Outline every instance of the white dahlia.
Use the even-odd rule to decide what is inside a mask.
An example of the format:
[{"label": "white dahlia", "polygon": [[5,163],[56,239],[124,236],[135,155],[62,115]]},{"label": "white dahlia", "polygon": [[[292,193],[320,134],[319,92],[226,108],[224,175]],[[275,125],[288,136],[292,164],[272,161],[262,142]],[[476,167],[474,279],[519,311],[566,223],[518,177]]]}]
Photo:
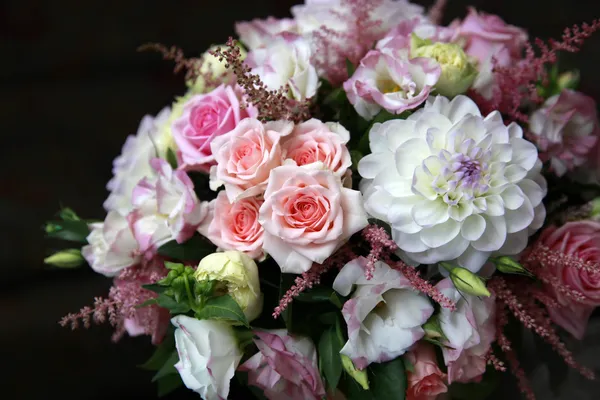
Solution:
[{"label": "white dahlia", "polygon": [[478,271],[490,255],[514,255],[524,249],[531,234],[541,227],[545,217],[545,210],[542,200],[547,190],[546,182],[540,172],[542,165],[535,146],[524,139],[522,130],[515,122],[506,127],[499,112],[493,112],[484,118],[475,103],[466,96],[457,96],[451,102],[443,96],[429,98],[424,108],[414,113],[406,120],[391,120],[381,124],[375,124],[369,133],[371,153],[359,162],[359,172],[362,177],[361,187],[367,212],[391,225],[393,238],[401,250],[398,254],[411,264],[432,264],[443,261],[452,261],[474,272]]}]

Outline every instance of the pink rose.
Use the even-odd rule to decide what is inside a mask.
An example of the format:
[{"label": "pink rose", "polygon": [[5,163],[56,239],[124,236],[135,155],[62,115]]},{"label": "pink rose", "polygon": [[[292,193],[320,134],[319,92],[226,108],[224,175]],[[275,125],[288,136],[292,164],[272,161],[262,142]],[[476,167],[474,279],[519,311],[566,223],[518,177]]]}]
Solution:
[{"label": "pink rose", "polygon": [[260,259],[264,258],[263,246],[263,234],[264,230],[258,221],[259,210],[264,201],[256,197],[249,197],[238,200],[233,203],[230,203],[225,192],[221,191],[211,205],[214,209],[211,222],[205,229],[199,231],[222,250],[237,250],[245,253],[250,257],[256,259]]},{"label": "pink rose", "polygon": [[262,47],[266,47],[274,41],[277,35],[283,32],[297,32],[296,22],[292,19],[285,18],[283,19],[278,19],[271,16],[266,19],[255,19],[251,21],[239,22],[235,24],[235,30],[239,37],[241,42],[251,50]]},{"label": "pink rose", "polygon": [[210,173],[210,185],[213,190],[224,184],[229,201],[233,202],[242,198],[260,195],[265,189],[271,170],[282,164],[282,152],[280,144],[281,137],[288,135],[293,130],[294,124],[288,121],[279,121],[263,123],[256,119],[244,119],[232,131],[225,135],[216,138],[211,144],[212,151],[218,164],[212,167]]},{"label": "pink rose", "polygon": [[407,373],[408,386],[407,393],[407,400],[435,400],[439,394],[447,392],[447,387],[444,382],[445,378],[445,374],[440,370],[438,366],[435,352],[432,345],[422,342],[418,342],[406,355],[406,357],[413,367],[415,371]]},{"label": "pink rose", "polygon": [[487,363],[486,356],[495,338],[496,331],[495,326],[495,296],[481,298],[463,293],[456,290],[450,279],[447,278],[439,282],[436,286],[442,293],[456,304],[455,312],[445,308],[440,309],[439,319],[442,330],[447,339],[447,347],[443,348],[444,360],[447,366],[448,384],[456,381],[464,383],[478,381],[485,372]]},{"label": "pink rose", "polygon": [[324,123],[316,119],[311,120],[298,124],[291,135],[286,139],[282,145],[284,158],[292,160],[296,165],[300,166],[320,162],[337,176],[343,176],[352,163],[349,151],[346,145],[350,138],[350,134],[341,124],[332,122]]},{"label": "pink rose", "polygon": [[477,58],[482,63],[486,62],[493,54],[501,66],[508,66],[513,60],[523,58],[521,53],[528,38],[527,33],[521,28],[506,24],[499,16],[483,13],[478,13],[475,9],[471,7],[468,15],[459,27],[460,36],[464,37],[467,41],[465,51],[470,55]]},{"label": "pink rose", "polygon": [[110,277],[116,276],[121,271],[126,268],[134,265],[141,261],[139,246],[130,227],[126,218],[116,211],[109,211],[103,223],[94,223],[89,225],[90,233],[87,237],[88,245],[82,247],[82,254],[92,269],[96,272],[104,275]]},{"label": "pink rose", "polygon": [[273,400],[321,400],[326,394],[317,363],[317,354],[314,344],[307,338],[301,338],[290,335],[284,330],[262,331],[258,330],[254,332],[257,337],[254,341],[259,351],[238,368],[242,371],[248,371],[248,380],[250,385],[261,388],[268,399]]},{"label": "pink rose", "polygon": [[408,50],[396,50],[385,48],[380,50],[372,50],[367,53],[350,79],[343,83],[343,87],[350,102],[354,107],[359,115],[368,120],[372,119],[383,109],[394,114],[400,114],[405,111],[414,109],[424,102],[437,82],[441,73],[441,68],[435,60],[428,58],[409,58]]},{"label": "pink rose", "polygon": [[368,224],[360,192],[342,187],[341,180],[330,171],[296,166],[282,166],[272,170],[264,196],[265,200],[260,209],[259,220],[265,229],[263,246],[266,252],[271,255],[284,273],[301,273],[309,270],[313,263],[322,263],[353,234],[362,229]]},{"label": "pink rose", "polygon": [[465,50],[467,54],[478,59],[480,63],[479,68],[479,73],[472,87],[487,99],[491,98],[496,87],[493,71],[494,65],[506,67],[522,59],[522,52],[528,39],[527,33],[521,28],[507,24],[498,16],[478,12],[473,8],[469,8],[469,14],[458,28],[459,35],[466,40]]},{"label": "pink rose", "polygon": [[537,145],[540,151],[540,160],[545,161],[550,161],[551,168],[559,177],[570,171],[585,164],[588,160],[597,157],[597,152],[591,151],[598,141],[600,130],[595,100],[577,91],[565,89],[558,95],[550,97],[543,106],[532,114],[530,120],[530,128],[532,139]]},{"label": "pink rose", "polygon": [[173,122],[172,127],[173,138],[179,149],[178,153],[181,162],[180,169],[195,169],[208,171],[211,165],[216,164],[211,148],[211,142],[217,137],[233,130],[242,119],[249,117],[255,117],[257,114],[255,109],[251,107],[242,109],[240,103],[243,93],[241,88],[221,85],[209,93],[196,95],[190,98],[183,106],[183,114]]},{"label": "pink rose", "polygon": [[167,272],[163,262],[156,258],[147,263],[130,268],[119,275],[114,282],[114,288],[111,292],[112,299],[122,304],[120,309],[125,311],[123,322],[123,329],[129,336],[150,335],[154,346],[161,343],[170,324],[170,314],[168,310],[155,304],[140,308],[136,308],[139,304],[158,296],[154,292],[144,289],[142,285],[154,283],[165,276]]},{"label": "pink rose", "polygon": [[[561,284],[582,294],[586,298],[581,304],[550,288],[548,288],[562,308],[548,307],[549,315],[555,323],[568,331],[576,338],[583,338],[588,319],[594,308],[600,305],[600,272],[591,272],[574,267],[566,267],[560,263],[546,265],[552,275],[556,277]],[[600,263],[600,222],[594,221],[578,221],[567,223],[560,227],[551,226],[545,229],[539,239],[543,245],[554,251],[596,264]]]},{"label": "pink rose", "polygon": [[143,178],[133,190],[133,201],[134,209],[127,217],[135,237],[140,247],[140,251],[145,252],[151,257],[153,251],[170,240],[176,240],[179,244],[189,239],[207,216],[208,210],[208,202],[200,202],[194,191],[194,184],[185,172],[180,170],[174,171],[168,163],[162,159],[156,158],[151,161],[152,168],[156,171],[156,178]]}]

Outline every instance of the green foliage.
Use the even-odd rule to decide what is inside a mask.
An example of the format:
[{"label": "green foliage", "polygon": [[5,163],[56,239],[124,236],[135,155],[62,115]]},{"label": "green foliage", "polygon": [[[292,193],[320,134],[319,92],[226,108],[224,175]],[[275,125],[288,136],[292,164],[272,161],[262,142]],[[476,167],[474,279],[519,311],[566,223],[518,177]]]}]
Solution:
[{"label": "green foliage", "polygon": [[60,220],[48,221],[44,227],[46,237],[51,238],[83,243],[87,243],[87,239],[86,239],[90,232],[88,225],[91,221],[82,220],[72,209],[63,206],[60,211],[56,214]]},{"label": "green foliage", "polygon": [[181,379],[173,365],[178,361],[175,347],[174,332],[172,327],[170,327],[162,343],[158,345],[152,356],[144,364],[137,366],[142,369],[156,372],[152,381],[157,383],[158,396],[161,397],[169,393],[183,385]]},{"label": "green foliage", "polygon": [[[342,362],[340,352],[344,343],[343,338],[338,334],[336,326],[331,326],[323,332],[320,338],[318,345],[319,364],[329,389],[334,391],[336,389],[342,374]],[[339,326],[339,323],[335,325]]]},{"label": "green foliage", "polygon": [[166,155],[166,159],[167,161],[174,170],[177,169],[178,165],[177,158],[175,153],[172,148],[168,148]]},{"label": "green foliage", "polygon": [[461,400],[483,400],[488,398],[494,391],[497,387],[500,381],[498,372],[491,367],[488,367],[488,369],[480,382],[462,384],[464,383],[454,383],[449,386],[449,394],[452,399]]},{"label": "green foliage", "polygon": [[369,366],[370,386],[373,397],[379,400],[404,400],[406,396],[407,381],[403,359],[399,357],[391,361],[383,363],[374,363]]},{"label": "green foliage", "polygon": [[173,329],[170,327],[163,340],[162,343],[157,346],[152,356],[144,364],[137,366],[140,368],[146,370],[152,371],[156,371],[160,370],[171,355],[175,348],[175,342],[173,333]]},{"label": "green foliage", "polygon": [[162,245],[158,250],[158,254],[172,259],[185,261],[186,260],[200,260],[215,251],[215,247],[210,243],[199,235],[195,235],[184,243],[178,243],[174,240]]},{"label": "green foliage", "polygon": [[224,320],[232,323],[239,324],[249,327],[249,324],[242,310],[236,301],[230,295],[221,295],[221,296],[209,298],[195,315],[199,319],[211,319]]}]

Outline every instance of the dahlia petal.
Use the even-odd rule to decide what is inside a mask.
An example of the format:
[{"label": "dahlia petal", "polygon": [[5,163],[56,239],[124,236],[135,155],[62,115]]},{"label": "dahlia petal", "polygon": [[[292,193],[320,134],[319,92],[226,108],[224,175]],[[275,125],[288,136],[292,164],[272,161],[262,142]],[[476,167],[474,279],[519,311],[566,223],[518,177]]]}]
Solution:
[{"label": "dahlia petal", "polygon": [[461,234],[466,240],[473,241],[477,240],[481,237],[485,230],[486,226],[486,221],[481,215],[475,214],[469,216],[463,221],[461,229]]},{"label": "dahlia petal", "polygon": [[474,273],[477,273],[487,261],[491,253],[492,252],[485,252],[477,250],[470,245],[457,260],[457,264],[461,267],[465,268]]},{"label": "dahlia petal", "polygon": [[416,166],[420,165],[423,159],[430,155],[429,147],[424,139],[414,138],[405,142],[396,150],[395,157],[396,169],[400,176],[407,178],[412,178],[415,170]]},{"label": "dahlia petal", "polygon": [[514,210],[509,210],[505,213],[506,225],[508,233],[512,233],[520,231],[526,228],[530,225],[534,218],[534,212],[533,208],[529,199],[525,198],[523,204],[518,209]]},{"label": "dahlia petal", "polygon": [[412,209],[412,217],[417,224],[423,227],[428,227],[445,222],[449,218],[448,213],[448,206],[440,199],[433,201],[423,201],[415,205]]},{"label": "dahlia petal", "polygon": [[484,216],[486,223],[486,227],[482,236],[478,240],[471,243],[471,244],[476,250],[483,251],[497,251],[504,243],[507,231],[505,219],[504,217],[488,216]]},{"label": "dahlia petal", "polygon": [[420,235],[421,240],[429,247],[432,248],[441,246],[449,242],[457,236],[461,230],[461,225],[457,222],[449,218],[446,222],[421,230]]},{"label": "dahlia petal", "polygon": [[[523,204],[525,195],[521,189],[520,190],[520,185],[523,181],[518,186],[512,185],[505,188],[500,195],[502,198],[505,207],[509,210],[514,210],[518,208]],[[533,184],[536,184],[531,181]]]}]

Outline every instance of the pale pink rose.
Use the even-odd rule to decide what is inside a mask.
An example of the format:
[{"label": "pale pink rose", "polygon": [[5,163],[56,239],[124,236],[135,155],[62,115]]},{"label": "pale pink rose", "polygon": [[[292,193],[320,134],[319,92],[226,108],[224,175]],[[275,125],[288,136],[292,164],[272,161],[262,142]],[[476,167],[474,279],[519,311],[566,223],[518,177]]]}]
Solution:
[{"label": "pale pink rose", "polygon": [[427,99],[433,87],[437,82],[441,73],[441,68],[435,60],[428,58],[409,58],[408,50],[396,50],[385,48],[378,50],[372,50],[367,53],[350,79],[344,82],[343,86],[349,100],[359,115],[368,120],[372,119],[383,109],[394,114],[400,114],[405,111],[415,109]]},{"label": "pale pink rose", "polygon": [[[547,288],[562,307],[548,307],[549,315],[555,323],[571,333],[575,337],[579,339],[583,338],[589,317],[594,308],[600,305],[600,272],[591,272],[575,267],[566,267],[560,264],[549,263],[545,267],[562,284],[582,294],[586,299],[581,302],[577,302],[551,288]],[[600,263],[600,222],[594,221],[578,221],[567,223],[559,228],[552,226],[545,229],[539,239],[543,245],[554,251],[596,264]]]},{"label": "pale pink rose", "polygon": [[385,48],[400,49],[410,49],[411,37],[413,33],[422,39],[429,39],[434,42],[439,42],[446,43],[455,41],[458,35],[457,22],[447,27],[436,25],[424,17],[415,17],[415,18],[401,22],[395,27],[386,33],[385,37],[378,41],[376,48],[381,49]]},{"label": "pale pink rose", "polygon": [[263,390],[266,397],[271,400],[321,400],[326,394],[317,363],[317,355],[315,347],[310,339],[290,335],[286,330],[257,330],[253,333],[259,338],[254,340],[259,352],[249,359],[239,367],[239,371],[247,371],[249,385],[256,386]]},{"label": "pale pink rose", "polygon": [[180,169],[194,169],[208,171],[211,165],[216,164],[211,148],[211,142],[217,137],[233,130],[242,119],[249,117],[255,117],[257,113],[256,109],[252,107],[240,108],[243,93],[242,88],[222,85],[207,94],[199,94],[192,97],[183,105],[183,114],[173,122],[171,127],[174,140],[178,147],[178,154],[181,162]]},{"label": "pale pink rose", "polygon": [[432,345],[422,342],[418,342],[406,355],[407,360],[412,364],[414,372],[407,372],[407,376],[408,386],[406,396],[407,400],[435,400],[439,394],[447,392],[447,387],[445,383],[445,375],[438,366],[435,351]]},{"label": "pale pink rose", "polygon": [[113,297],[122,304],[121,310],[129,310],[123,322],[123,327],[128,335],[132,337],[143,335],[150,335],[152,339],[152,343],[156,345],[161,343],[165,335],[170,324],[170,314],[168,310],[155,304],[139,308],[135,307],[143,302],[157,297],[157,293],[144,289],[142,285],[154,283],[166,275],[168,271],[164,266],[163,262],[157,259],[154,259],[149,262],[134,267],[126,271],[114,280],[114,286]]},{"label": "pale pink rose", "polygon": [[265,201],[260,209],[259,221],[265,228],[263,249],[273,257],[284,273],[301,273],[309,270],[313,263],[322,263],[355,233],[364,228],[368,223],[360,192],[342,187],[341,179],[328,170],[288,165],[276,168],[271,171],[267,187],[264,195]]},{"label": "pale pink rose", "polygon": [[251,21],[237,22],[235,25],[235,30],[239,37],[241,42],[250,50],[262,47],[266,47],[274,41],[277,35],[283,32],[297,32],[296,22],[292,19],[285,18],[283,19],[278,19],[271,16],[265,19],[254,19]]},{"label": "pale pink rose", "polygon": [[348,296],[355,289],[350,299],[344,303],[342,313],[348,327],[348,339],[340,353],[350,357],[357,368],[364,369],[370,364],[390,361],[402,355],[415,343],[423,337],[424,331],[422,327],[434,312],[434,308],[428,298],[420,292],[415,291],[409,280],[400,272],[381,262],[377,262],[371,280],[366,277],[367,260],[362,256],[344,265],[333,283],[333,289],[343,296]]},{"label": "pale pink rose", "polygon": [[473,8],[469,8],[469,14],[458,28],[459,36],[466,40],[465,53],[479,60],[479,73],[472,87],[487,99],[491,98],[496,87],[493,71],[494,66],[507,67],[517,62],[523,58],[522,53],[524,46],[528,39],[527,33],[521,28],[507,24],[499,16],[483,13],[479,13]]},{"label": "pale pink rose", "polygon": [[140,251],[146,252],[149,257],[157,248],[171,240],[181,243],[189,239],[206,217],[208,212],[208,202],[200,202],[194,191],[194,184],[185,172],[181,170],[174,171],[164,159],[155,158],[150,162],[156,173],[156,178],[143,178],[133,190],[133,201],[134,209],[127,217],[135,237],[140,247]]},{"label": "pale pink rose", "polygon": [[289,32],[285,32],[278,35],[267,47],[255,49],[247,54],[246,64],[252,69],[252,73],[257,74],[268,89],[273,90],[288,87],[287,96],[296,100],[303,100],[314,97],[319,85],[319,81],[316,69],[311,63],[312,52],[308,41],[298,35]]},{"label": "pale pink rose", "polygon": [[284,159],[292,160],[296,165],[301,166],[316,163],[321,163],[336,175],[342,177],[346,172],[352,163],[349,151],[346,145],[350,138],[349,132],[341,124],[332,122],[324,123],[316,119],[311,120],[298,124],[290,136],[286,137],[282,145]]},{"label": "pale pink rose", "polygon": [[478,381],[485,372],[487,363],[486,356],[495,338],[495,296],[481,298],[464,293],[460,293],[455,288],[450,279],[446,278],[436,285],[437,289],[456,304],[456,310],[452,311],[442,307],[439,316],[440,324],[447,341],[447,347],[443,348],[444,360],[447,366],[448,384],[455,382],[460,382],[464,383]]},{"label": "pale pink rose", "polygon": [[260,259],[264,258],[263,246],[263,234],[264,230],[258,219],[260,206],[264,203],[262,199],[255,197],[244,198],[230,203],[225,192],[221,191],[211,205],[214,209],[212,218],[209,225],[198,231],[205,236],[221,250],[235,250],[243,252],[253,259]]},{"label": "pale pink rose", "polygon": [[596,157],[597,153],[592,150],[598,141],[600,130],[595,100],[577,91],[565,89],[558,95],[550,97],[541,108],[537,110],[531,115],[529,128],[532,135],[532,140],[538,145],[540,160],[545,161],[550,161],[551,168],[558,176],[562,176],[569,171],[573,171],[577,167],[584,165],[590,159]]},{"label": "pale pink rose", "polygon": [[220,186],[224,184],[230,203],[245,197],[251,197],[262,194],[267,184],[271,170],[282,164],[282,152],[280,142],[281,138],[293,132],[294,123],[287,121],[279,121],[263,123],[256,119],[244,119],[231,132],[217,138],[210,144],[218,165],[212,167],[210,173],[210,185],[212,190],[216,190]]},{"label": "pale pink rose", "polygon": [[82,247],[82,254],[92,269],[96,272],[109,277],[116,276],[119,272],[128,267],[135,265],[141,260],[139,246],[135,238],[126,218],[116,211],[109,211],[103,223],[96,223],[90,224],[90,233],[87,237],[88,245]]}]

